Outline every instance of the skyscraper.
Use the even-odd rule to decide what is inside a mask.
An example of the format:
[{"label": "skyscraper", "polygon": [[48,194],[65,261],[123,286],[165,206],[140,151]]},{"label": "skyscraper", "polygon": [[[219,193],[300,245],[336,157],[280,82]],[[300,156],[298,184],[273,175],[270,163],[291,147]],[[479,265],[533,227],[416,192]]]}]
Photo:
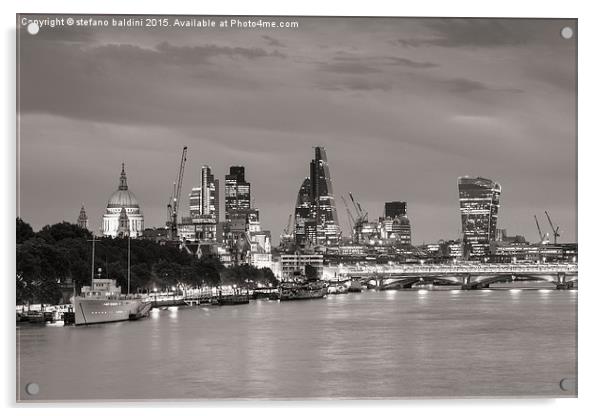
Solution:
[{"label": "skyscraper", "polygon": [[497,183],[491,180],[485,178],[459,177],[458,182],[460,209],[464,244],[468,246],[465,250],[475,256],[481,256],[489,254],[489,242],[495,239],[497,220],[500,203],[501,186]]},{"label": "skyscraper", "polygon": [[191,194],[189,195],[190,201],[190,214],[191,218],[202,216],[212,216],[218,223],[220,214],[219,197],[219,180],[215,178],[209,166],[204,165],[201,167],[200,178],[200,187],[193,187]]},{"label": "skyscraper", "polygon": [[219,180],[215,179],[211,171],[211,167],[204,165],[201,168],[199,186],[193,188],[189,196],[190,218],[188,221],[192,224],[191,230],[194,229],[194,239],[206,240],[216,241],[216,236],[217,224],[219,221],[220,210],[219,199]]},{"label": "skyscraper", "polygon": [[295,211],[295,229],[296,241],[298,245],[303,240],[309,243],[320,245],[326,245],[337,243],[340,238],[340,230],[333,189],[326,153],[324,147],[315,147],[315,156],[310,165],[310,176],[304,180],[299,191]]},{"label": "skyscraper", "polygon": [[302,244],[307,241],[311,241],[315,242],[315,220],[312,215],[313,207],[311,196],[311,182],[309,177],[306,177],[303,181],[299,190],[295,207],[295,227],[294,231],[295,235],[295,243],[298,245]]},{"label": "skyscraper", "polygon": [[315,209],[316,229],[316,235],[317,245],[336,243],[340,240],[340,230],[333,189],[325,148],[321,147],[315,147],[315,157],[310,166],[311,196],[314,202]]},{"label": "skyscraper", "polygon": [[385,202],[385,218],[389,218],[393,219],[398,216],[403,216],[407,215],[406,202],[396,201],[390,202]]},{"label": "skyscraper", "polygon": [[229,174],[225,175],[225,216],[227,221],[234,212],[244,210],[251,210],[251,184],[245,181],[245,168],[242,166],[231,166]]}]

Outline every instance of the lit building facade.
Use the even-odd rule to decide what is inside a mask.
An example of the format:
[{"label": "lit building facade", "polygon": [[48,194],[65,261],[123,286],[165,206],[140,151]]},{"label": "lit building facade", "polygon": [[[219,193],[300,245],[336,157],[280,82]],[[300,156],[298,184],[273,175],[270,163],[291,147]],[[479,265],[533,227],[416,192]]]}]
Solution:
[{"label": "lit building facade", "polygon": [[[312,217],[311,183],[309,177],[306,177],[302,183],[298,193],[295,208],[295,224],[294,228],[295,238],[295,244],[300,245],[307,241],[311,241],[315,240],[315,221]],[[313,222],[313,235],[309,235],[310,231],[308,228],[309,222]]]},{"label": "lit building facade", "polygon": [[315,157],[310,166],[311,196],[315,206],[316,232],[317,245],[322,245],[337,244],[341,236],[341,231],[339,225],[334,194],[330,172],[325,149],[322,147],[315,147]]},{"label": "lit building facade", "polygon": [[190,239],[204,241],[217,241],[217,225],[219,222],[220,213],[219,194],[219,180],[215,178],[211,171],[211,167],[204,165],[201,169],[199,186],[193,188],[189,196],[190,218],[183,218],[182,225],[184,233]]},{"label": "lit building facade", "polygon": [[479,177],[475,178],[469,177],[459,177],[458,181],[459,195],[463,240],[465,247],[465,253],[474,256],[479,256],[488,255],[491,241],[495,241],[498,215],[500,204],[501,186],[497,183],[489,179]]},{"label": "lit building facade", "polygon": [[232,214],[238,211],[251,210],[251,184],[245,180],[245,168],[242,166],[231,166],[229,174],[225,175],[225,217],[227,221]]},{"label": "lit building facade", "polygon": [[304,254],[296,253],[294,254],[282,254],[280,258],[280,270],[281,280],[286,281],[294,280],[305,274],[305,266],[310,265],[316,269],[318,279],[321,279],[323,274],[323,254]]},{"label": "lit building facade", "polygon": [[102,232],[103,236],[117,237],[129,234],[131,238],[141,237],[144,229],[144,220],[142,212],[138,202],[134,194],[128,187],[124,164],[122,164],[122,169],[119,181],[118,189],[110,196],[105,213],[102,219]]},{"label": "lit building facade", "polygon": [[325,149],[321,147],[315,147],[315,156],[310,165],[310,176],[305,178],[298,193],[295,209],[295,240],[297,244],[330,245],[339,243],[341,235],[330,172]]},{"label": "lit building facade", "polygon": [[406,202],[398,201],[394,201],[390,202],[385,202],[385,218],[389,218],[394,219],[395,217],[407,215],[407,206]]}]

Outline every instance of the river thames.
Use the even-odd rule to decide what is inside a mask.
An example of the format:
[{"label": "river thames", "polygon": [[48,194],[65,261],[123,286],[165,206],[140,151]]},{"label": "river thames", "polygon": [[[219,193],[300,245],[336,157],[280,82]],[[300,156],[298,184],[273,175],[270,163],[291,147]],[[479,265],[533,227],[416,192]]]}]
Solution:
[{"label": "river thames", "polygon": [[[184,307],[152,311],[149,318],[138,321],[75,327],[19,326],[17,333],[17,379],[19,400],[103,400],[272,398],[276,399],[337,398],[479,397],[503,396],[575,397],[574,384],[566,391],[560,388],[560,379],[577,379],[577,290],[560,291],[540,288],[530,289],[460,291],[454,290],[369,291],[329,296],[325,299],[289,302],[258,300],[247,305]],[[28,396],[24,388],[27,383],[38,383],[40,392],[35,396]]]}]

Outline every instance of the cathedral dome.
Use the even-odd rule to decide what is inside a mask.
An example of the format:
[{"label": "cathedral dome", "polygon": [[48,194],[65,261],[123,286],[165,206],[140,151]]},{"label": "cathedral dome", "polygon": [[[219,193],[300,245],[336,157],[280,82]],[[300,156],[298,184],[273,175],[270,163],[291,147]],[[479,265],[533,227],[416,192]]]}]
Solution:
[{"label": "cathedral dome", "polygon": [[140,208],[137,200],[133,192],[128,189],[127,180],[124,165],[122,165],[122,170],[120,178],[120,183],[118,189],[110,197],[107,204],[107,209],[116,208],[134,208],[138,209]]},{"label": "cathedral dome", "polygon": [[128,235],[133,238],[141,236],[144,229],[144,219],[138,202],[133,192],[128,189],[127,180],[123,163],[120,177],[118,189],[110,196],[103,219],[102,231],[104,236],[116,237]]},{"label": "cathedral dome", "polygon": [[122,208],[120,207],[129,208],[139,208],[138,202],[133,192],[128,190],[123,190],[119,189],[113,193],[109,199],[107,204],[107,208]]}]

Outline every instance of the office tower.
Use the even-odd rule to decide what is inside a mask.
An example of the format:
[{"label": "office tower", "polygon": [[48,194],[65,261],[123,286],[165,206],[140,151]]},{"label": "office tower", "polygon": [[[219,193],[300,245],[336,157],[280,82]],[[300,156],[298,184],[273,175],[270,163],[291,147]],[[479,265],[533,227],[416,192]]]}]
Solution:
[{"label": "office tower", "polygon": [[295,207],[295,227],[294,231],[295,235],[295,243],[298,245],[303,244],[307,239],[308,234],[306,227],[309,221],[313,221],[314,226],[316,221],[312,219],[311,181],[309,177],[304,179],[299,190]]},{"label": "office tower", "polygon": [[385,202],[385,218],[389,218],[393,219],[398,216],[403,216],[407,215],[406,202],[398,201],[394,201],[390,202]]},{"label": "office tower", "polygon": [[317,245],[327,245],[339,243],[340,233],[333,188],[325,150],[323,147],[315,147],[315,156],[310,165],[310,176],[304,180],[298,193],[295,209],[295,240],[297,244],[307,243]]},{"label": "office tower", "polygon": [[219,221],[220,210],[219,201],[219,180],[215,178],[211,171],[211,167],[205,165],[201,167],[200,178],[200,186],[193,188],[189,196],[190,215],[192,219],[202,216],[211,217],[215,219],[215,223]]},{"label": "office tower", "polygon": [[232,166],[230,169],[230,173],[225,176],[225,216],[227,221],[233,213],[237,211],[251,210],[251,184],[245,181],[245,168],[242,166]]},{"label": "office tower", "polygon": [[481,256],[489,254],[489,249],[490,241],[495,240],[498,213],[500,204],[501,185],[491,180],[479,177],[475,178],[469,177],[459,177],[458,182],[460,208],[461,216],[462,230],[466,253],[475,256]]},{"label": "office tower", "polygon": [[340,231],[332,183],[325,149],[322,147],[315,147],[315,157],[310,166],[311,197],[314,203],[317,237],[316,235],[317,244],[320,245],[338,243],[340,236]]}]

